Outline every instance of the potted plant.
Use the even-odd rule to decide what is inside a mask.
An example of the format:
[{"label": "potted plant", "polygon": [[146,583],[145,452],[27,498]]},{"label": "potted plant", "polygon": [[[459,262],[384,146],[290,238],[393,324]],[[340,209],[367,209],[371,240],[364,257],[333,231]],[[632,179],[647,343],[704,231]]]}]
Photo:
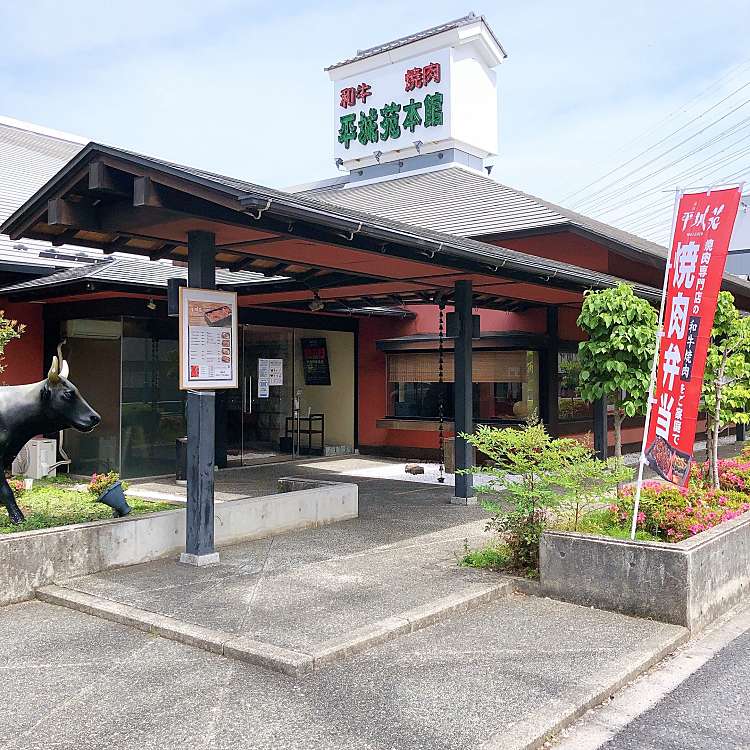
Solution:
[{"label": "potted plant", "polygon": [[130,513],[132,509],[126,501],[124,492],[127,487],[126,483],[121,481],[117,472],[112,471],[107,473],[100,474],[94,473],[89,484],[89,491],[95,496],[97,500],[112,508],[114,517],[122,517]]}]

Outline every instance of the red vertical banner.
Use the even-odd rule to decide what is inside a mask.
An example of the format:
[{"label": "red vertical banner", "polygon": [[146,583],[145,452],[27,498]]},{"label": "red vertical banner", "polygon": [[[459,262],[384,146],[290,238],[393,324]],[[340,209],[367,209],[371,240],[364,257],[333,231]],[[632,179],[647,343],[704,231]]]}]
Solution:
[{"label": "red vertical banner", "polygon": [[730,239],[742,194],[737,186],[729,189],[683,194],[678,202],[669,263],[666,272],[662,323],[653,396],[647,430],[645,457],[649,465],[666,480],[684,487],[689,478],[707,352]]}]

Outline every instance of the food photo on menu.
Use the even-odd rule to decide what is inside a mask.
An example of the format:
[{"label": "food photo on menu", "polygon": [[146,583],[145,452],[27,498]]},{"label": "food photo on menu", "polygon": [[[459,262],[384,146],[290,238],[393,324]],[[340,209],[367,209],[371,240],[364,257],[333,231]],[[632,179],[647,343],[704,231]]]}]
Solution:
[{"label": "food photo on menu", "polygon": [[[232,311],[230,305],[206,301],[191,301],[189,304],[189,325],[194,326],[208,325],[214,327],[225,327],[231,325]],[[223,338],[228,338],[229,334],[222,334]]]}]

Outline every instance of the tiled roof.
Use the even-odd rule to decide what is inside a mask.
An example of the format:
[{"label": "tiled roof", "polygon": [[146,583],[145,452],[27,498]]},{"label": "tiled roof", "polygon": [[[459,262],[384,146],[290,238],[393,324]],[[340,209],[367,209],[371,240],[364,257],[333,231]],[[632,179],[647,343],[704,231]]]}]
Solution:
[{"label": "tiled roof", "polygon": [[666,249],[655,243],[502,184],[482,174],[456,165],[441,170],[405,176],[368,184],[306,191],[302,195],[326,203],[345,208],[365,211],[385,218],[464,237],[486,237],[554,227],[576,226],[641,252],[662,258],[666,258]]},{"label": "tiled roof", "polygon": [[[187,268],[183,266],[176,266],[166,262],[146,261],[126,256],[104,258],[97,262],[71,268],[46,276],[14,284],[0,289],[0,294],[31,289],[53,288],[68,283],[83,280],[107,282],[119,286],[130,286],[146,288],[166,287],[169,278],[187,278]],[[240,286],[267,281],[281,281],[284,277],[269,278],[260,273],[245,271],[233,272],[217,268],[216,275],[216,284],[223,287]]]},{"label": "tiled roof", "polygon": [[[85,146],[86,141],[76,136],[57,132],[4,117],[0,117],[0,224],[6,219]],[[0,263],[55,269],[78,264],[74,256],[101,257],[100,252],[68,246],[54,248],[48,243],[34,240],[12,241],[5,235],[0,235]],[[68,258],[48,258],[39,254],[51,250]]]},{"label": "tiled roof", "polygon": [[[371,235],[381,241],[397,241],[421,247],[427,244],[433,254],[439,252],[466,262],[478,262],[504,268],[506,273],[521,274],[534,281],[556,279],[562,284],[573,284],[588,288],[606,288],[622,282],[620,278],[559,261],[545,258],[476,240],[470,237],[439,231],[413,218],[409,223],[380,214],[375,205],[363,206],[366,210],[337,205],[332,202],[333,193],[325,192],[321,201],[321,194],[289,193],[198,169],[95,143],[89,143],[67,166],[55,181],[64,180],[68,174],[80,168],[89,159],[105,156],[130,162],[134,165],[161,170],[179,178],[239,198],[239,204],[286,217],[297,216],[306,221],[337,224],[343,220],[353,225],[353,231],[364,236]],[[14,232],[37,202],[46,200],[45,195],[56,186],[54,181],[41,189],[7,221],[3,228]],[[632,284],[639,294],[652,299],[659,299],[659,290],[639,284]],[[448,211],[462,208],[459,200],[454,207],[448,207]],[[750,285],[746,285],[745,293],[750,295]]]},{"label": "tiled roof", "polygon": [[477,16],[472,12],[465,16],[392,41],[363,50],[359,50],[355,56],[327,67],[327,71],[404,46],[411,43],[454,29],[469,25],[482,21],[505,57],[505,52],[483,16]]}]

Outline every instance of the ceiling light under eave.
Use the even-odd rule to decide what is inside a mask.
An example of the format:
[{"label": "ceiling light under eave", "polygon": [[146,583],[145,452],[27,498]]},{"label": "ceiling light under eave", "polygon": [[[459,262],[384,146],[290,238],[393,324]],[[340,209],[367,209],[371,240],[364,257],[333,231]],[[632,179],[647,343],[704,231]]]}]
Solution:
[{"label": "ceiling light under eave", "polygon": [[312,312],[318,312],[325,309],[325,304],[318,294],[318,292],[314,292],[314,298],[310,302],[308,306]]}]

